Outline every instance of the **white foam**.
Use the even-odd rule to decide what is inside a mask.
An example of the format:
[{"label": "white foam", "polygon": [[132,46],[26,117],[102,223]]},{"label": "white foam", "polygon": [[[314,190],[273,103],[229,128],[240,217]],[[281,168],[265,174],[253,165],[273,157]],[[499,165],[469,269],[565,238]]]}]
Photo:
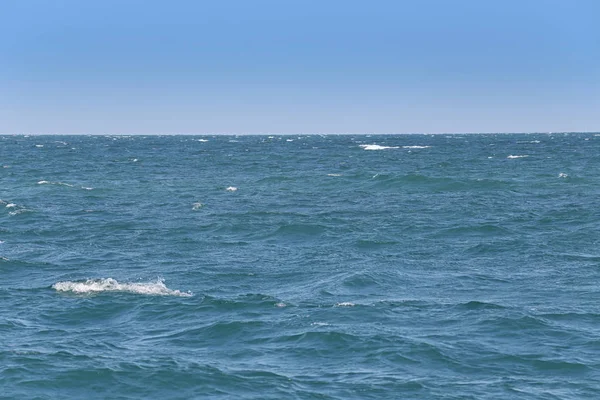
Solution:
[{"label": "white foam", "polygon": [[173,296],[178,296],[189,297],[194,295],[190,292],[168,289],[161,278],[154,282],[138,283],[120,283],[116,280],[112,278],[102,278],[100,279],[89,279],[85,281],[67,281],[55,283],[52,288],[59,292],[69,292],[77,294],[91,294],[105,292],[121,292],[148,295]]},{"label": "white foam", "polygon": [[17,206],[15,203],[10,203],[5,206],[7,208],[13,208]]},{"label": "white foam", "polygon": [[375,144],[372,144],[368,145],[359,145],[365,150],[378,150],[393,149],[397,149],[400,147],[396,146],[383,146]]},{"label": "white foam", "polygon": [[17,215],[30,211],[30,210],[23,208],[13,211],[9,212],[9,215],[13,216]]},{"label": "white foam", "polygon": [[131,161],[133,162],[138,162],[138,159],[136,158]]},{"label": "white foam", "polygon": [[208,142],[208,140],[206,139],[198,139],[198,142]]},{"label": "white foam", "polygon": [[275,304],[276,307],[281,308],[285,307],[288,305],[282,302],[279,302]]},{"label": "white foam", "polygon": [[44,147],[44,145],[38,144],[36,144],[35,147],[40,148]]},{"label": "white foam", "polygon": [[237,187],[229,186],[231,187],[227,187],[226,190],[229,191],[234,192],[238,190]]},{"label": "white foam", "polygon": [[201,208],[202,206],[203,208],[203,204],[199,202],[195,202],[197,203],[193,203],[193,204],[192,210],[197,210]]},{"label": "white foam", "polygon": [[424,146],[415,145],[411,146],[402,146],[402,148],[407,149],[424,149],[432,147],[430,146]]},{"label": "white foam", "polygon": [[82,187],[84,186],[80,187],[85,190],[92,190],[95,188],[89,187]]},{"label": "white foam", "polygon": [[60,182],[54,182],[42,180],[43,181],[38,181],[37,184],[45,184],[56,185],[72,187],[74,186],[71,184]]},{"label": "white foam", "polygon": [[351,307],[355,306],[355,304],[351,302],[341,302],[334,305],[337,307]]},{"label": "white foam", "polygon": [[528,157],[528,155],[510,155],[506,158],[511,159],[515,159]]},{"label": "white foam", "polygon": [[326,175],[332,177],[337,177],[342,176],[342,174],[332,173]]},{"label": "white foam", "polygon": [[566,178],[569,176],[565,173],[559,173],[558,177],[561,178]]}]

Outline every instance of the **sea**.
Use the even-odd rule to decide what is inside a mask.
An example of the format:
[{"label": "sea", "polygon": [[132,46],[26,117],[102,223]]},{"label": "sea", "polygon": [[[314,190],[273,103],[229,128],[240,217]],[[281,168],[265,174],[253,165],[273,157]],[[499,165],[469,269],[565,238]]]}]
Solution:
[{"label": "sea", "polygon": [[0,399],[600,399],[600,133],[541,133],[526,134],[166,136],[58,135],[0,135]]}]

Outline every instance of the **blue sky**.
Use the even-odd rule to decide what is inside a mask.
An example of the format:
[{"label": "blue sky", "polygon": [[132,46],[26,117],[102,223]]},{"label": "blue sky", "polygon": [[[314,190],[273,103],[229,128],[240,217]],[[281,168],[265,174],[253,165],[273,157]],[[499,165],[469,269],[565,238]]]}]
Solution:
[{"label": "blue sky", "polygon": [[185,0],[0,0],[0,133],[120,133],[124,134],[191,133],[388,133],[600,131],[600,0],[412,0],[338,0],[221,0],[217,1]]}]

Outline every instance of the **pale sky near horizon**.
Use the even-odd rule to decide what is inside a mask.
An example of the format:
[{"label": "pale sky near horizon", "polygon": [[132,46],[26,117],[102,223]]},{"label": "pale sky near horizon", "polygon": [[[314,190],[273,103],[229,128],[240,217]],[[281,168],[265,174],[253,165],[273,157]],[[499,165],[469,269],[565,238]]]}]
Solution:
[{"label": "pale sky near horizon", "polygon": [[209,134],[218,133],[406,133],[600,131],[600,0],[453,0],[369,0],[276,0],[164,1],[142,0],[0,0],[0,133],[166,134],[181,133]]}]

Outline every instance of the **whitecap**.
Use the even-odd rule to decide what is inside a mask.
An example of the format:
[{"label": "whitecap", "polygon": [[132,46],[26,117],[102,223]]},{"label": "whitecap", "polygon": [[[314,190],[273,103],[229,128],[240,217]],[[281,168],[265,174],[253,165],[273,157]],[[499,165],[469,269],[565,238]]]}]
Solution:
[{"label": "whitecap", "polygon": [[229,191],[233,192],[238,190],[238,188],[237,187],[229,186],[231,187],[227,187],[226,190]]},{"label": "whitecap", "polygon": [[288,305],[282,302],[279,302],[275,304],[276,307],[281,308],[285,307]]},{"label": "whitecap", "polygon": [[295,140],[293,139],[286,139],[287,142],[292,142]]},{"label": "whitecap", "polygon": [[73,187],[74,185],[66,183],[60,182],[54,182],[42,180],[43,181],[38,181],[37,184],[44,184],[57,185],[64,186]]},{"label": "whitecap", "polygon": [[528,155],[510,155],[506,158],[511,159],[515,159],[528,157]]},{"label": "whitecap", "polygon": [[35,147],[40,148],[44,147],[44,145],[40,144],[36,144]]},{"label": "whitecap", "polygon": [[342,176],[342,174],[332,173],[328,174],[327,175],[327,176],[334,177],[338,177]]},{"label": "whitecap", "polygon": [[355,306],[355,304],[351,302],[342,302],[334,304],[336,305],[334,306],[338,307],[351,307]]},{"label": "whitecap", "polygon": [[4,207],[9,208],[13,208],[17,206],[15,203],[9,203]]},{"label": "whitecap", "polygon": [[559,173],[558,177],[561,178],[567,178],[568,176],[568,174],[564,173]]},{"label": "whitecap", "polygon": [[383,146],[375,144],[372,144],[368,145],[361,145],[359,146],[365,150],[378,150],[393,149],[397,149],[400,147],[396,146]]},{"label": "whitecap", "polygon": [[196,141],[201,142],[208,142],[208,140],[206,139],[199,139]]},{"label": "whitecap", "polygon": [[197,203],[193,203],[192,208],[192,210],[197,210],[201,208],[202,206],[203,208],[203,204],[199,202],[195,202]]},{"label": "whitecap", "polygon": [[92,190],[95,188],[90,187],[86,187],[82,186],[81,188],[85,190]]},{"label": "whitecap", "polygon": [[98,279],[90,279],[83,281],[65,281],[56,283],[51,287],[59,292],[68,292],[78,294],[91,294],[105,292],[121,292],[148,295],[173,296],[178,296],[189,297],[193,295],[191,292],[184,292],[167,288],[162,278],[154,282],[138,283],[120,283],[116,280],[112,278],[102,278]]},{"label": "whitecap", "polygon": [[410,146],[402,146],[402,148],[407,149],[424,149],[432,147],[430,146],[425,146],[414,145]]},{"label": "whitecap", "polygon": [[24,209],[26,208],[21,208],[14,211],[9,212],[9,215],[12,216],[18,215],[23,213],[31,211],[32,210]]}]

